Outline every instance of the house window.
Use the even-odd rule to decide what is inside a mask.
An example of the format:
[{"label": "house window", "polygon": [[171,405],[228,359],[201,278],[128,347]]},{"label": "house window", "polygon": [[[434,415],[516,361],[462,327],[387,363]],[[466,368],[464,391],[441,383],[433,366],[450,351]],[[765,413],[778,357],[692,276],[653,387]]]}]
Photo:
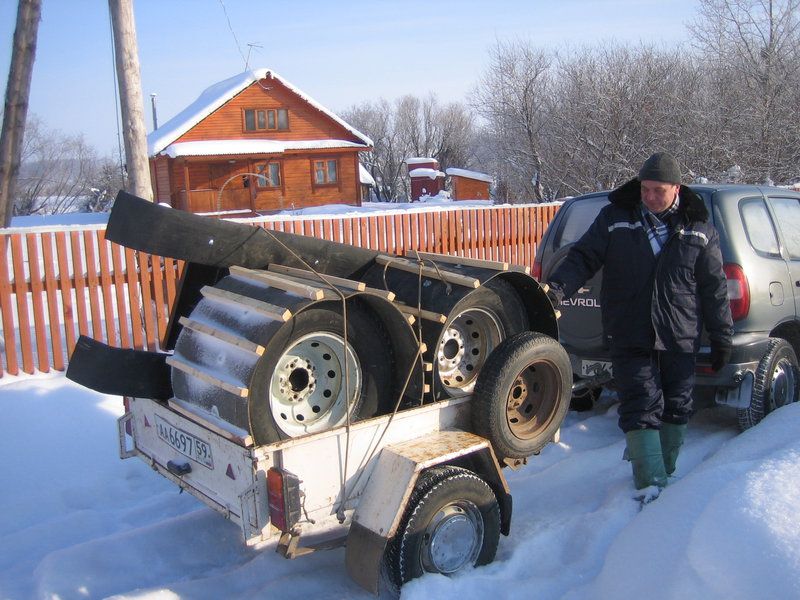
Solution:
[{"label": "house window", "polygon": [[245,131],[274,130],[289,130],[288,109],[246,109],[244,112],[244,119]]},{"label": "house window", "polygon": [[317,160],[313,161],[314,183],[318,185],[336,184],[338,179],[338,161],[335,159],[327,159],[325,160]]},{"label": "house window", "polygon": [[276,188],[281,186],[280,164],[277,162],[271,162],[269,163],[257,164],[255,168],[258,175],[256,178],[256,184],[258,188]]}]

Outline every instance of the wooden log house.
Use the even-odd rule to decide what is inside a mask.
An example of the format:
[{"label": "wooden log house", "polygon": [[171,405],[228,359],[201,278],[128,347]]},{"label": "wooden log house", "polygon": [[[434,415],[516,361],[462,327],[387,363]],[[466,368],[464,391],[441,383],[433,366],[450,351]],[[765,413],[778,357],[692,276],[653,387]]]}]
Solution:
[{"label": "wooden log house", "polygon": [[250,214],[328,204],[360,205],[362,192],[358,152],[371,150],[374,142],[271,70],[261,69],[240,74],[207,88],[197,100],[147,137],[155,199],[177,208],[197,213]]}]

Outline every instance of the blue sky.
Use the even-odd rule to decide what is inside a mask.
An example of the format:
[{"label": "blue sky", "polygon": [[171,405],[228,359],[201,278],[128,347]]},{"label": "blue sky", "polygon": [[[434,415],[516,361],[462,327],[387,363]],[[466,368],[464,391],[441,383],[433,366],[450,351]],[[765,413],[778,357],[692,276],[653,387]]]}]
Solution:
[{"label": "blue sky", "polygon": [[[544,47],[575,46],[605,40],[636,43],[642,40],[671,46],[686,40],[685,23],[694,17],[697,0],[581,0],[475,1],[293,0],[134,0],[148,132],[151,128],[149,93],[157,93],[158,117],[161,124],[195,99],[207,86],[244,70],[244,61],[231,32],[231,27],[246,58],[249,43],[259,44],[250,51],[250,67],[270,67],[331,110],[340,111],[356,103],[380,97],[392,99],[408,93],[424,95],[434,90],[441,100],[463,100],[477,82],[487,63],[487,49],[498,40],[528,39]],[[29,109],[49,126],[67,133],[80,133],[103,154],[115,151],[117,140],[114,87],[107,2],[103,0],[42,0],[42,12]],[[13,0],[0,0],[0,78],[5,92],[17,3]]]}]

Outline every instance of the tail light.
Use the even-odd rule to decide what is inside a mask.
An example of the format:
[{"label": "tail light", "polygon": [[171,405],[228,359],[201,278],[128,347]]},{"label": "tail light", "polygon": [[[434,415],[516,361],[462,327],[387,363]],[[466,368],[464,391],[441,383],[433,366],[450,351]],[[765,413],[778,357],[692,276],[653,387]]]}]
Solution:
[{"label": "tail light", "polygon": [[736,321],[744,318],[749,314],[750,300],[750,293],[748,280],[741,266],[733,263],[723,264],[723,270],[727,279],[727,284],[728,296],[733,320]]},{"label": "tail light", "polygon": [[284,532],[289,532],[299,521],[301,513],[300,481],[297,476],[276,467],[267,470],[267,492],[270,520],[273,526]]},{"label": "tail light", "polygon": [[537,281],[541,281],[542,269],[542,259],[541,255],[537,255],[534,260],[531,274]]}]

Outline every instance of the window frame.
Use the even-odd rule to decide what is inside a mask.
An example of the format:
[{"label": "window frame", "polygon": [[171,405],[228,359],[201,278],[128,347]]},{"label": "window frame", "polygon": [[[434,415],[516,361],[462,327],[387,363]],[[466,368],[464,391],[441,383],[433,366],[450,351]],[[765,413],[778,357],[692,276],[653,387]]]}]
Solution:
[{"label": "window frame", "polygon": [[271,165],[276,165],[278,170],[278,175],[279,181],[277,185],[261,185],[261,180],[264,179],[271,182],[271,175],[253,175],[254,183],[255,189],[261,191],[270,191],[283,190],[284,184],[283,161],[275,159],[266,159],[264,160],[254,161],[252,167],[252,173],[258,173],[259,166],[263,166],[266,172],[268,172]]},{"label": "window frame", "polygon": [[[339,156],[319,156],[310,158],[310,176],[313,189],[320,188],[330,188],[334,187],[341,188],[341,168]],[[316,167],[317,163],[323,163],[323,170],[325,181],[321,183],[317,181],[316,172]],[[329,169],[330,163],[334,163],[336,179],[332,181],[329,178]]]},{"label": "window frame", "polygon": [[[244,134],[253,134],[267,131],[286,132],[291,130],[289,114],[288,108],[242,108],[242,126]],[[253,129],[248,129],[248,113],[252,113]],[[281,112],[285,115],[285,128],[280,127],[282,120],[280,117]],[[275,127],[270,127],[271,122]],[[263,127],[258,126],[263,124]]]}]

